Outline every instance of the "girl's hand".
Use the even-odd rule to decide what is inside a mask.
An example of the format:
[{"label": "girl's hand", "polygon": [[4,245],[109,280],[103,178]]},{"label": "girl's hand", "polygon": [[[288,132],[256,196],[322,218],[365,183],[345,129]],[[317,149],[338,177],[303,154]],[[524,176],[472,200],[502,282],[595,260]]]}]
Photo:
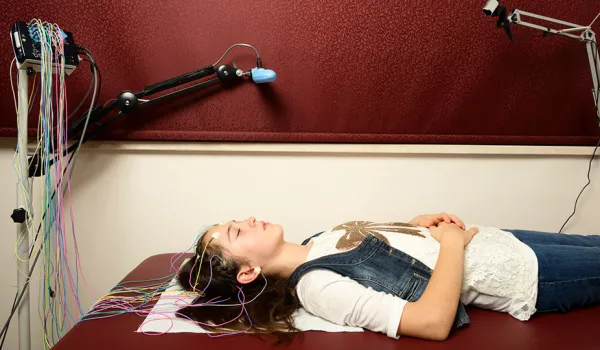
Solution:
[{"label": "girl's hand", "polygon": [[466,228],[464,222],[454,215],[450,215],[444,212],[445,213],[433,214],[428,214],[420,215],[411,220],[409,223],[415,225],[428,228],[433,226],[437,226],[438,224],[443,222],[447,224],[454,224],[460,228],[464,230]]},{"label": "girl's hand", "polygon": [[472,239],[474,235],[478,232],[478,228],[473,227],[466,231],[454,224],[440,223],[438,226],[430,228],[430,232],[432,236],[436,240],[441,243],[443,235],[459,235],[463,240],[465,248]]}]

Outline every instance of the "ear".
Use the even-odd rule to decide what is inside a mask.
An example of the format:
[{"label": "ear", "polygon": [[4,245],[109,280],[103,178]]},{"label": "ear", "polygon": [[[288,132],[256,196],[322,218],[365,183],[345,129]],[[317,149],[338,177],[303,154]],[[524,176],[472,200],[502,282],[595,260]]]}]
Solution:
[{"label": "ear", "polygon": [[238,272],[237,277],[237,281],[242,284],[248,284],[252,282],[257,279],[260,275],[261,271],[260,267],[259,267],[242,266]]}]

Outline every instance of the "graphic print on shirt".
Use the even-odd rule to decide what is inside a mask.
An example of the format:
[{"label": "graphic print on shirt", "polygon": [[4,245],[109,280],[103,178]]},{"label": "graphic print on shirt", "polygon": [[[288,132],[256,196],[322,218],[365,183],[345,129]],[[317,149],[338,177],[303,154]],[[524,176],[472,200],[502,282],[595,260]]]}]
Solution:
[{"label": "graphic print on shirt", "polygon": [[356,247],[369,235],[372,235],[382,240],[387,244],[390,245],[388,239],[379,232],[386,232],[399,233],[419,236],[425,239],[425,236],[417,229],[412,229],[409,227],[418,227],[411,224],[400,222],[377,223],[368,221],[351,221],[339,225],[333,228],[333,231],[340,230],[344,230],[347,232],[342,236],[341,236],[336,245],[336,248],[341,251],[346,251]]}]

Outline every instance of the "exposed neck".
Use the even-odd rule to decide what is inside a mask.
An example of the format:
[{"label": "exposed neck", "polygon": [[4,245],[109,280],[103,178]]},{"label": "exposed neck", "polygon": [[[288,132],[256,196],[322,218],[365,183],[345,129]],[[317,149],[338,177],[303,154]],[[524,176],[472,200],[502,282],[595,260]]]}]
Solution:
[{"label": "exposed neck", "polygon": [[282,278],[286,278],[290,276],[298,266],[305,262],[309,252],[312,246],[312,242],[304,246],[296,243],[284,242],[271,262],[269,266],[265,266],[265,273],[269,275],[274,275]]}]

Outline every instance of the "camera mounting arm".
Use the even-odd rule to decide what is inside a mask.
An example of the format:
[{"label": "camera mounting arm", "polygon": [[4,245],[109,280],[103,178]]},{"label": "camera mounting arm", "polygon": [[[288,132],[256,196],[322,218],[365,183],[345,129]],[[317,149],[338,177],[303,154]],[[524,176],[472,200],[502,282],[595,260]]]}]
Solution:
[{"label": "camera mounting arm", "polygon": [[[261,59],[256,48],[247,44],[239,43],[230,46],[217,62],[212,65],[159,82],[145,87],[140,91],[134,92],[127,90],[120,92],[116,98],[108,101],[103,105],[94,106],[91,110],[83,112],[81,116],[70,125],[68,132],[70,140],[79,140],[67,148],[65,155],[75,150],[80,144],[86,142],[122,118],[140,108],[152,106],[158,102],[195,91],[211,85],[220,83],[226,85],[248,79],[257,84],[270,83],[276,81],[276,73],[272,70],[263,68]],[[233,61],[231,65],[220,63],[233,47],[247,47],[253,49],[257,55],[256,67],[246,70],[239,69]],[[41,155],[37,153],[29,158],[29,177],[41,176]],[[178,89],[153,98],[149,96],[199,80],[204,78],[210,78],[189,86]],[[115,111],[119,112],[108,120],[101,122],[103,118]],[[92,131],[83,129],[86,124],[94,126]],[[53,159],[49,159],[48,165],[53,165]]]},{"label": "camera mounting arm", "polygon": [[[217,62],[212,65],[157,83],[150,85],[137,92],[126,90],[122,91],[112,102],[93,107],[89,121],[90,125],[96,124],[100,119],[117,109],[120,115],[128,114],[142,107],[149,106],[165,99],[170,98],[219,83],[226,84],[241,80],[245,77],[250,78],[256,84],[274,82],[277,74],[271,70],[262,68],[262,61],[256,48],[247,44],[239,43],[230,46]],[[218,65],[232,48],[237,47],[249,47],[257,54],[256,67],[245,71],[237,67],[233,61],[232,65],[224,64]],[[69,134],[73,139],[84,130],[86,112],[70,126]],[[148,100],[151,95],[211,76],[216,75],[209,79],[188,87],[182,88]],[[86,140],[90,138],[86,136]]]},{"label": "camera mounting arm", "polygon": [[[499,1],[495,0],[488,0],[483,10],[485,15],[499,17],[497,27],[503,27],[512,42],[512,35],[511,24],[515,24],[527,27],[541,31],[547,36],[552,35],[559,35],[580,41],[585,42],[592,76],[593,88],[592,92],[597,116],[600,125],[600,107],[599,103],[600,93],[599,87],[600,81],[600,61],[595,34],[591,26],[600,15],[600,13],[589,26],[584,26],[540,15],[515,9],[506,16],[506,7],[499,6]],[[548,26],[543,26],[526,21],[525,18],[531,18],[539,21],[543,21],[562,26],[566,28],[560,29],[554,29]]]},{"label": "camera mounting arm", "polygon": [[[600,60],[597,47],[595,33],[591,30],[590,26],[583,26],[548,17],[543,16],[515,9],[511,13],[508,17],[508,22],[539,30],[550,35],[559,35],[585,42],[591,71],[593,86],[592,92],[598,120],[600,124],[599,88],[600,78]],[[553,29],[549,27],[545,27],[523,20],[527,17],[564,26],[564,29]]]}]

